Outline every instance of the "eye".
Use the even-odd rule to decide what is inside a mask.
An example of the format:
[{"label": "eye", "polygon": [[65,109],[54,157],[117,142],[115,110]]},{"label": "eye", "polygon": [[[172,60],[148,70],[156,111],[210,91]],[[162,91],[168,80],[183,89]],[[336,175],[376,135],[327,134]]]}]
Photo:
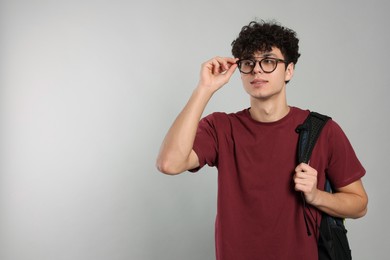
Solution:
[{"label": "eye", "polygon": [[250,67],[254,66],[254,62],[250,60],[244,60],[240,63],[244,66],[248,66]]},{"label": "eye", "polygon": [[264,59],[262,60],[262,64],[267,65],[272,65],[276,63],[275,59],[269,58]]}]

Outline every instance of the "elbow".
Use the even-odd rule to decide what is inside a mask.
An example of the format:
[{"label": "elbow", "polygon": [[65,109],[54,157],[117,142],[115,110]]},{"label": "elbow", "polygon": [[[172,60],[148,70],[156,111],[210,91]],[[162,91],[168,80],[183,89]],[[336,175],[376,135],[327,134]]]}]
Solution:
[{"label": "elbow", "polygon": [[182,170],[169,161],[168,160],[164,160],[160,158],[158,158],[156,162],[156,168],[162,173],[169,175],[177,175],[183,172],[185,170]]},{"label": "elbow", "polygon": [[356,219],[364,217],[367,213],[367,207],[357,213],[356,215],[351,218]]},{"label": "elbow", "polygon": [[367,206],[361,213],[359,217],[359,218],[363,217],[367,214],[368,208],[367,210]]},{"label": "elbow", "polygon": [[364,196],[361,201],[361,207],[360,211],[352,218],[356,219],[364,217],[367,213],[368,209],[368,197],[366,196]]}]

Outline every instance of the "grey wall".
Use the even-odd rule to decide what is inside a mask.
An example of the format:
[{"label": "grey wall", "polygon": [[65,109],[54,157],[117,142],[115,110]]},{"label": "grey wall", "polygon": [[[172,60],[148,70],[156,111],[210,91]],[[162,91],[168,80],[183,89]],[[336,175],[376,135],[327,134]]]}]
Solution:
[{"label": "grey wall", "polygon": [[[289,104],[330,114],[345,130],[367,171],[363,180],[370,198],[369,213],[364,219],[346,221],[354,259],[387,259],[389,241],[387,219],[389,215],[389,140],[388,133],[390,104],[386,101],[390,95],[388,65],[390,40],[388,30],[389,20],[389,1],[206,1],[166,1],[72,0],[68,1],[40,0],[1,0],[0,8],[0,260],[75,260],[170,259],[202,260],[214,258],[214,225],[216,196],[216,170],[204,168],[201,174],[188,174],[172,177],[158,173],[154,165],[159,147],[165,133],[196,85],[201,62],[217,55],[230,56],[230,44],[242,27],[255,17],[267,19],[274,18],[297,31],[301,41],[301,58],[297,65],[294,78],[288,85]],[[206,111],[237,111],[250,105],[237,73],[228,85],[215,95]]]}]

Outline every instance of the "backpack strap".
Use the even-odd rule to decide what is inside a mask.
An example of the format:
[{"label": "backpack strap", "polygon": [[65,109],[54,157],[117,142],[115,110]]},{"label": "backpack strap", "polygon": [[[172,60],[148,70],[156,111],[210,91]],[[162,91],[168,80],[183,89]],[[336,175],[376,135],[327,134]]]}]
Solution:
[{"label": "backpack strap", "polygon": [[[300,125],[296,128],[296,132],[299,134],[298,147],[297,146],[298,163],[308,163],[317,140],[322,130],[326,123],[331,117],[314,112],[310,112],[304,123]],[[303,194],[301,192],[301,196],[303,204],[303,214],[307,233],[309,237],[311,234],[309,227],[307,218],[308,218],[305,210],[306,206],[306,201]]]},{"label": "backpack strap", "polygon": [[309,116],[306,119],[303,124],[299,125],[296,129],[296,131],[299,135],[298,150],[298,163],[308,163],[317,140],[323,128],[326,123],[331,117],[314,112],[310,112]]}]

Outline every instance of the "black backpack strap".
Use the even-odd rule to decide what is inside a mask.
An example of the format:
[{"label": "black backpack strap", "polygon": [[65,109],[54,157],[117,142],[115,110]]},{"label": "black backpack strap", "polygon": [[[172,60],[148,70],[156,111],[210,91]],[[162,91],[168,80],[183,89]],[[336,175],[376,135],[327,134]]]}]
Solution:
[{"label": "black backpack strap", "polygon": [[[299,135],[298,145],[297,150],[298,164],[303,162],[308,163],[317,140],[323,128],[326,123],[330,118],[330,117],[314,112],[310,112],[310,113],[306,119],[303,124],[299,125],[296,129],[296,131]],[[305,222],[307,233],[310,237],[311,233],[308,224],[306,210],[305,212],[306,205],[306,201],[303,194],[301,192],[301,196],[303,204],[303,214]]]},{"label": "black backpack strap", "polygon": [[296,128],[296,132],[299,133],[298,152],[298,163],[308,163],[310,159],[311,154],[318,138],[323,128],[326,123],[331,117],[314,112],[310,112],[309,116],[306,119],[304,123],[300,125]]}]

